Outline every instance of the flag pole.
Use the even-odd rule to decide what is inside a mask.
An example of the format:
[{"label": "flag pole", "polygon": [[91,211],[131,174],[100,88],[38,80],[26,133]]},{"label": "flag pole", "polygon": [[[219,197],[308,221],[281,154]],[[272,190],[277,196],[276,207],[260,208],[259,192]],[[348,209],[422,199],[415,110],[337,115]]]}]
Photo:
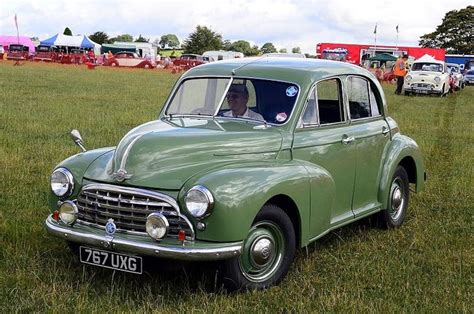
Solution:
[{"label": "flag pole", "polygon": [[399,26],[397,23],[396,30],[396,47],[398,51],[398,45],[399,31]]},{"label": "flag pole", "polygon": [[375,45],[375,49],[374,53],[376,54],[377,44],[377,22],[374,29],[374,37]]},{"label": "flag pole", "polygon": [[17,15],[15,12],[15,16],[14,18],[17,31],[17,44],[20,44],[19,37],[19,32],[17,19]]}]

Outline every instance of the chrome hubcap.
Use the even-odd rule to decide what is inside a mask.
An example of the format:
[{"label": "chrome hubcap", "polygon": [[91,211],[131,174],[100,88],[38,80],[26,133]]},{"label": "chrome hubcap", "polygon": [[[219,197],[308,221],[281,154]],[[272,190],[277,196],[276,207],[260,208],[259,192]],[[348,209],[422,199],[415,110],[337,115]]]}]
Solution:
[{"label": "chrome hubcap", "polygon": [[250,261],[254,267],[259,268],[264,267],[273,257],[275,253],[274,248],[274,243],[268,237],[264,237],[256,240],[253,244],[250,251]]},{"label": "chrome hubcap", "polygon": [[394,208],[398,209],[400,206],[402,202],[402,195],[401,191],[399,187],[396,187],[394,191],[392,197],[392,204]]},{"label": "chrome hubcap", "polygon": [[242,275],[250,281],[256,283],[265,281],[272,277],[278,269],[282,263],[285,250],[285,241],[283,233],[279,226],[270,221],[262,221],[254,225],[250,231],[244,244],[242,254],[239,258],[239,265]]},{"label": "chrome hubcap", "polygon": [[397,220],[401,215],[402,214],[405,203],[404,192],[402,183],[400,179],[396,178],[392,184],[391,189],[391,212],[390,214],[393,220]]}]

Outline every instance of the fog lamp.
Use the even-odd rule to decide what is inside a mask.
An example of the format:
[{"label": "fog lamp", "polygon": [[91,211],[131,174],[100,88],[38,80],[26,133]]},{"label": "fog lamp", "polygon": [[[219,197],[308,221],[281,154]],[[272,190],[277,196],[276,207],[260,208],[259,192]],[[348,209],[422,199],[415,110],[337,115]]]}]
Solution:
[{"label": "fog lamp", "polygon": [[154,239],[157,240],[163,239],[166,235],[168,233],[169,225],[167,218],[163,215],[159,213],[152,213],[147,217],[146,226],[146,230],[149,236]]},{"label": "fog lamp", "polygon": [[64,201],[66,202],[62,203],[59,209],[59,217],[61,221],[69,225],[72,225],[77,219],[78,209],[76,205],[71,201]]}]

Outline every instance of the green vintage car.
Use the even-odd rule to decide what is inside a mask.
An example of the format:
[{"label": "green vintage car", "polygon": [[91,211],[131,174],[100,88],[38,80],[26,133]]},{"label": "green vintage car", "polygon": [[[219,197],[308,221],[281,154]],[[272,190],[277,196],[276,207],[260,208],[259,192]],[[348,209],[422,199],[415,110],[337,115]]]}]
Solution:
[{"label": "green vintage car", "polygon": [[138,126],[126,134],[116,146],[86,151],[79,133],[73,130],[72,136],[84,151],[61,162],[52,173],[50,204],[53,212],[45,221],[49,233],[65,240],[79,250],[80,262],[140,274],[143,270],[143,257],[148,256],[179,260],[220,260],[219,278],[228,289],[265,288],[279,283],[288,271],[297,249],[308,245],[332,230],[372,214],[377,214],[387,228],[399,227],[405,219],[409,198],[409,184],[416,193],[423,189],[426,175],[419,149],[414,140],[401,134],[395,121],[389,117],[382,88],[374,76],[362,68],[345,63],[323,60],[263,57],[238,59],[207,64],[190,69],[177,82],[157,120]]}]

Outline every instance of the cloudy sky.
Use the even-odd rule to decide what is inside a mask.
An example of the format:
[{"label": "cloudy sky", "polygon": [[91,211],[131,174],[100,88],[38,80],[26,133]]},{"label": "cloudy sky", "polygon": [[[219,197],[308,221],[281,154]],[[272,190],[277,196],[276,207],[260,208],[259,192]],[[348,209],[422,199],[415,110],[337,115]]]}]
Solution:
[{"label": "cloudy sky", "polygon": [[243,39],[259,46],[267,42],[272,42],[278,49],[300,47],[303,52],[314,54],[316,42],[374,43],[374,27],[377,22],[377,43],[382,44],[394,45],[396,40],[396,25],[399,25],[399,45],[417,45],[420,36],[433,31],[441,22],[446,12],[454,9],[459,10],[472,4],[472,0],[422,0],[410,1],[360,0],[356,1],[338,0],[202,0],[198,1],[168,0],[152,1],[146,0],[110,1],[96,0],[1,0],[0,11],[0,35],[16,35],[14,17],[17,13],[20,35],[24,36],[37,37],[42,40],[64,30],[67,25],[74,34],[91,34],[97,31],[104,31],[111,37],[124,33],[128,33],[136,37],[141,34],[152,41],[164,34],[175,33],[182,42],[198,25],[207,26],[231,41]]}]

